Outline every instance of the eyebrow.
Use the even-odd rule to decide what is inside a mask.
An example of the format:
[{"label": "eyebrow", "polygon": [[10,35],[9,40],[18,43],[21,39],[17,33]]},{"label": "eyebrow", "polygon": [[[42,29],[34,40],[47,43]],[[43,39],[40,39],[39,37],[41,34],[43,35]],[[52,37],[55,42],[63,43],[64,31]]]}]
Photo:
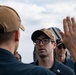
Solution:
[{"label": "eyebrow", "polygon": [[37,40],[46,39],[50,39],[47,37],[42,37],[44,38],[39,39],[41,38],[37,38]]}]

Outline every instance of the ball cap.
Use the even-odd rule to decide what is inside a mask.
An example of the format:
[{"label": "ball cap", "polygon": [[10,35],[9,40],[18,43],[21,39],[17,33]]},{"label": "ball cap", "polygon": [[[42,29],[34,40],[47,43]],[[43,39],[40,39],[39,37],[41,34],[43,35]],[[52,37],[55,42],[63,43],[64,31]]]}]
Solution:
[{"label": "ball cap", "polygon": [[11,32],[19,29],[19,28],[23,30],[24,32],[25,29],[23,25],[21,25],[21,20],[17,12],[12,8],[8,6],[0,5],[0,30],[2,26],[4,33],[9,32]]},{"label": "ball cap", "polygon": [[31,37],[32,41],[35,41],[37,38],[38,37],[43,34],[44,34],[54,41],[56,41],[54,34],[51,32],[52,31],[45,28],[42,29],[38,30],[37,30],[34,32],[33,33]]},{"label": "ball cap", "polygon": [[56,40],[57,46],[63,45],[63,40],[62,39],[58,39]]}]

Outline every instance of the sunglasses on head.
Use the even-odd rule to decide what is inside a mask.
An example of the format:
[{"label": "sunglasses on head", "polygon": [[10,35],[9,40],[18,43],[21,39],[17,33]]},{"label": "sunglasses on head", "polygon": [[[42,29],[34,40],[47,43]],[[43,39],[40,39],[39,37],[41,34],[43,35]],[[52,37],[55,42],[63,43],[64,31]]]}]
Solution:
[{"label": "sunglasses on head", "polygon": [[57,45],[58,49],[63,49],[61,48],[66,49],[65,45],[63,44],[62,44],[58,46]]}]

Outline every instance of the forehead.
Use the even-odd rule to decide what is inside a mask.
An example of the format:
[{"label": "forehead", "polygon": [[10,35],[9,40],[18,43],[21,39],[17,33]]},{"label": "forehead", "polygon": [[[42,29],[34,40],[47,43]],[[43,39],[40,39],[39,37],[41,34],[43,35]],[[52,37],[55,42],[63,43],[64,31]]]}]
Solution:
[{"label": "forehead", "polygon": [[38,39],[42,39],[47,38],[49,37],[44,34],[43,34],[38,37],[36,38]]}]

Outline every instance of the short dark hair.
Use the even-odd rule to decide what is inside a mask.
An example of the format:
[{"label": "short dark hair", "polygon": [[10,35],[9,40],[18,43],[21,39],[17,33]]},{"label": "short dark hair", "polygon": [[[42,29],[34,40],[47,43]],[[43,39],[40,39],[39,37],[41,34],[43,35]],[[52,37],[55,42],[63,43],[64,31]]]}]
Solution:
[{"label": "short dark hair", "polygon": [[1,33],[0,34],[0,44],[1,44],[11,39],[13,35],[13,33],[16,31],[11,32]]}]

